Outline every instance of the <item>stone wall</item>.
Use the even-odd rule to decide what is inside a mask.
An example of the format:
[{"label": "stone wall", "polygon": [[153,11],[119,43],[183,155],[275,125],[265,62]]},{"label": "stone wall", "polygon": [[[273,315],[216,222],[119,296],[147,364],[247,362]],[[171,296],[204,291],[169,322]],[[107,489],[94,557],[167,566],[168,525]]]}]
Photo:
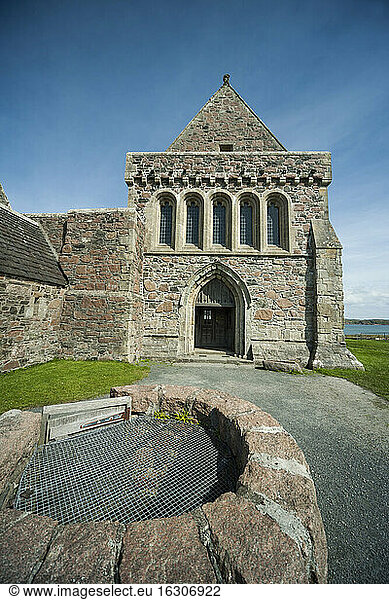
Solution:
[{"label": "stone wall", "polygon": [[60,318],[64,293],[64,289],[48,284],[18,280],[4,276],[0,276],[0,371],[6,371],[17,368],[49,361],[60,355],[60,344],[59,340],[60,324]]},{"label": "stone wall", "polygon": [[235,151],[285,150],[282,145],[230,85],[227,82],[216,92],[189,124],[169,147],[168,152],[193,151],[219,151],[219,144],[232,144]]},{"label": "stone wall", "polygon": [[73,210],[63,215],[48,214],[34,215],[35,219],[41,223],[54,247],[59,250],[59,262],[70,284],[65,293],[61,317],[60,340],[61,357],[79,359],[98,359],[133,360],[140,355],[142,320],[141,284],[143,240],[143,225],[133,209],[120,208],[116,209]]},{"label": "stone wall", "polygon": [[[130,206],[136,206],[139,212],[148,218],[150,227],[157,227],[155,216],[147,205],[158,198],[158,193],[170,191],[178,202],[186,193],[198,191],[207,198],[217,191],[226,191],[233,204],[242,192],[252,192],[260,199],[270,192],[279,192],[289,199],[291,235],[294,253],[305,253],[310,229],[310,220],[316,218],[325,218],[328,214],[327,187],[331,180],[331,158],[329,153],[321,152],[312,153],[296,152],[230,153],[179,153],[128,153],[127,157],[125,178],[129,188]],[[266,229],[261,229],[263,238]],[[261,221],[266,216],[261,214]],[[149,243],[146,248],[151,249]]]},{"label": "stone wall", "polygon": [[313,366],[331,368],[344,367],[360,369],[364,368],[352,353],[347,350],[345,342],[344,329],[344,313],[342,275],[342,247],[329,221],[323,220],[312,221],[312,240],[314,251],[315,293],[317,300],[315,304],[315,350]]},{"label": "stone wall", "polygon": [[89,359],[94,358],[124,360],[133,358],[137,353],[137,349],[128,347],[128,338],[131,327],[130,317],[134,299],[133,290],[139,282],[139,271],[135,272],[133,268],[134,258],[133,247],[136,223],[136,215],[129,209],[105,209],[86,211],[68,211],[66,233],[60,259],[60,263],[69,281],[69,289],[65,296],[61,320],[61,344],[64,357]]},{"label": "stone wall", "polygon": [[[246,355],[249,351],[252,344],[255,357],[259,359],[288,357],[305,365],[308,363],[311,348],[310,343],[313,338],[313,277],[312,262],[304,257],[285,257],[219,256],[218,264],[225,265],[233,270],[247,289],[251,302],[246,308]],[[184,306],[182,298],[194,275],[208,266],[214,264],[214,257],[208,255],[194,256],[164,256],[147,254],[144,260],[144,332],[143,355],[149,357],[156,356],[163,357],[180,355],[180,339],[190,334],[185,327],[186,320],[182,313],[186,310],[195,310],[193,306]]]},{"label": "stone wall", "polygon": [[47,236],[55,251],[58,255],[60,254],[64,243],[64,238],[66,234],[67,220],[68,218],[66,213],[26,213],[25,216],[41,224]]},{"label": "stone wall", "polygon": [[[336,363],[353,368],[358,364],[346,349],[343,333],[343,300],[340,252],[334,248],[324,248],[312,242],[312,230],[316,222],[333,231],[329,222],[327,188],[331,180],[331,158],[329,152],[179,152],[175,145],[170,153],[131,153],[127,155],[125,179],[129,187],[129,205],[135,207],[146,226],[144,265],[144,356],[176,357],[193,353],[194,305],[188,305],[188,291],[197,272],[212,265],[227,265],[239,280],[237,287],[246,292],[245,309],[241,311],[244,343],[235,345],[236,354],[252,356],[257,360],[293,360],[304,366],[312,366],[317,351],[319,363],[330,367],[335,363],[331,352],[337,354]],[[229,204],[227,227],[231,231],[226,248],[212,244],[212,198],[215,193],[224,194]],[[267,203],[274,193],[284,202],[281,227],[285,241],[282,247],[269,246],[267,242]],[[254,202],[254,236],[258,242],[249,248],[239,244],[239,203],[246,193]],[[201,242],[197,248],[185,245],[186,201],[194,194],[200,201]],[[159,243],[159,203],[167,194],[173,203],[173,242],[170,247]]]}]

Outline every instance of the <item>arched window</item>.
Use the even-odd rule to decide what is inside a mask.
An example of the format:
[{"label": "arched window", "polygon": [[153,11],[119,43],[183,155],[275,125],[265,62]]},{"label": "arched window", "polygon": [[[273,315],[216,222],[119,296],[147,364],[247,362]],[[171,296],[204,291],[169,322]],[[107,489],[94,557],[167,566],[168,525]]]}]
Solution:
[{"label": "arched window", "polygon": [[267,241],[268,245],[280,246],[280,207],[274,201],[269,201],[267,208]]},{"label": "arched window", "polygon": [[223,245],[221,246],[226,246],[226,207],[225,203],[221,200],[215,200],[213,206],[213,243]]},{"label": "arched window", "polygon": [[187,212],[186,235],[186,244],[193,244],[199,247],[199,241],[200,237],[199,233],[200,219],[200,207],[198,201],[194,200],[187,201]]},{"label": "arched window", "polygon": [[240,244],[243,245],[253,246],[253,208],[251,203],[247,201],[242,201],[240,204]]},{"label": "arched window", "polygon": [[169,200],[162,200],[160,206],[160,232],[159,243],[168,245],[172,247],[173,235],[173,203]]}]

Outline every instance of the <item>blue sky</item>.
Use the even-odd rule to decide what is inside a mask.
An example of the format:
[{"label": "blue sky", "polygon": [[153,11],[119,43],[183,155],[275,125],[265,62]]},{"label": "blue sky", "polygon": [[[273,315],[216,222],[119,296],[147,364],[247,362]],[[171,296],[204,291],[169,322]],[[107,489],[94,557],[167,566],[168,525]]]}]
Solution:
[{"label": "blue sky", "polygon": [[0,178],[14,209],[23,212],[64,212],[71,208],[126,206],[127,195],[123,177],[126,150],[164,150],[218,87],[225,72],[231,73],[231,83],[289,150],[331,150],[333,160],[333,182],[329,189],[331,219],[344,247],[344,276],[347,317],[389,317],[388,263],[389,259],[387,177],[388,171],[389,105],[389,0],[309,0],[213,0],[162,0],[143,3],[131,0],[45,0],[13,1],[0,4],[0,73],[2,88],[0,100]]}]

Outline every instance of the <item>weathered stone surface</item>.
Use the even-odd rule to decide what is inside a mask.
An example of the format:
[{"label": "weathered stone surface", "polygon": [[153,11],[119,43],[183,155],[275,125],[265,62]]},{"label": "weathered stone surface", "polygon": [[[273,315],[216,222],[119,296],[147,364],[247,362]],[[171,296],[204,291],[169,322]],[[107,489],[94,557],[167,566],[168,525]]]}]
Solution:
[{"label": "weathered stone surface", "polygon": [[0,445],[1,449],[0,460],[0,498],[4,499],[7,492],[8,483],[20,474],[32,452],[35,445],[38,441],[40,432],[41,415],[33,412],[16,410],[11,410],[0,416]]},{"label": "weathered stone surface", "polygon": [[261,365],[259,364],[258,366],[263,366],[264,369],[268,370],[285,372],[290,373],[295,372],[300,373],[304,373],[300,365],[294,361],[281,361],[267,360],[263,360]]},{"label": "weathered stone surface", "polygon": [[252,412],[259,409],[250,402],[240,399],[218,390],[197,390],[195,394],[192,411],[201,419],[207,418],[214,421],[217,412],[222,415],[227,415],[231,417],[241,414]]},{"label": "weathered stone surface", "polygon": [[296,514],[308,531],[312,540],[314,561],[315,560],[318,583],[325,583],[327,575],[327,548],[323,522],[318,508],[315,488],[312,479],[289,473],[284,470],[266,468],[257,462],[249,461],[238,482],[238,486],[243,486],[253,492],[262,494],[278,503],[281,507]]},{"label": "weathered stone surface", "polygon": [[258,320],[262,320],[269,321],[273,318],[273,310],[267,309],[259,309],[255,312],[254,319]]},{"label": "weathered stone surface", "polygon": [[250,403],[247,404],[251,407],[251,411],[249,411],[245,414],[231,415],[234,426],[239,429],[240,432],[248,431],[254,428],[261,427],[280,427],[279,422],[275,419],[268,413],[265,412],[255,405]]},{"label": "weathered stone surface", "polygon": [[185,386],[163,385],[161,388],[160,405],[160,409],[169,413],[176,412],[181,412],[189,409],[193,401],[191,399],[197,390],[197,388],[189,386]]},{"label": "weathered stone surface", "polygon": [[114,523],[102,523],[92,522],[65,525],[54,537],[47,555],[40,570],[34,579],[34,583],[81,583],[85,584],[98,583],[114,583],[114,574],[124,528],[122,525]]},{"label": "weathered stone surface", "polygon": [[293,438],[285,432],[265,433],[258,431],[247,431],[244,436],[244,441],[247,446],[248,454],[257,453],[266,453],[272,456],[288,459],[293,459],[308,467],[303,453]]},{"label": "weathered stone surface", "polygon": [[50,518],[37,516],[11,509],[2,509],[0,513],[0,583],[26,583],[31,582],[33,577],[40,566],[48,549],[51,538],[57,523]]},{"label": "weathered stone surface", "polygon": [[148,279],[147,278],[144,282],[144,286],[146,290],[151,292],[156,290],[156,284],[152,281]]},{"label": "weathered stone surface", "polygon": [[273,290],[268,290],[265,292],[265,296],[272,299],[276,299],[277,295],[275,291]]},{"label": "weathered stone surface", "polygon": [[239,469],[243,468],[246,462],[248,455],[248,446],[244,440],[245,432],[253,428],[266,427],[280,427],[279,423],[272,417],[259,409],[254,412],[237,416],[233,416],[231,420],[229,419],[225,422],[224,431],[225,439],[234,454],[236,458]]},{"label": "weathered stone surface", "polygon": [[277,302],[278,306],[283,309],[290,308],[294,304],[287,299],[278,299]]},{"label": "weathered stone surface", "polygon": [[279,423],[272,416],[253,405],[254,410],[246,414],[235,416],[230,419],[226,419],[224,423],[223,435],[226,442],[230,447],[235,457],[239,469],[242,470],[246,463],[249,452],[249,447],[245,440],[245,436],[247,431],[257,428],[268,427],[280,427]]},{"label": "weathered stone surface", "polygon": [[2,205],[7,208],[11,208],[6,194],[1,183],[0,184],[0,205]]},{"label": "weathered stone surface", "polygon": [[280,528],[276,521],[266,515],[261,514],[250,501],[229,493],[223,495],[215,502],[204,505],[203,509],[210,526],[212,541],[219,558],[218,562],[225,579],[229,583],[308,583],[307,564],[297,544],[287,535]]},{"label": "weathered stone surface", "polygon": [[146,412],[150,409],[156,410],[159,406],[159,394],[157,385],[141,385],[136,384],[132,385],[112,387],[110,391],[110,397],[131,396],[132,400],[132,412]]},{"label": "weathered stone surface", "polygon": [[216,579],[205,548],[200,541],[196,523],[191,515],[186,514],[181,516],[134,523],[128,525],[123,541],[122,552],[122,558],[119,570],[120,583],[215,583]]},{"label": "weathered stone surface", "polygon": [[157,313],[166,312],[171,312],[173,309],[173,304],[171,300],[168,300],[164,302],[157,306],[157,308],[155,309]]},{"label": "weathered stone surface", "polygon": [[244,471],[240,477],[238,483],[238,487],[243,486],[251,491],[263,494],[269,498],[277,502],[284,508],[293,510],[299,517],[306,526],[308,523],[308,513],[310,512],[312,503],[316,503],[316,496],[314,486],[312,481],[309,477],[305,477],[291,473],[286,470],[266,467],[254,460],[250,460],[247,464]]},{"label": "weathered stone surface", "polygon": [[[283,146],[248,107],[233,88],[225,83],[212,97],[168,148],[168,152],[190,151],[205,152],[219,152],[219,143],[228,140],[234,141],[234,151],[284,150]],[[225,78],[230,77],[226,74]]]},{"label": "weathered stone surface", "polygon": [[258,421],[253,416],[251,417],[255,422],[267,421],[267,416],[255,405],[251,403],[229,395],[225,393],[211,390],[201,390],[195,393],[195,400],[192,406],[192,414],[206,427],[210,427],[216,430],[221,437],[231,449],[236,458],[239,468],[241,462],[246,460],[246,452],[241,443],[241,432],[237,426],[237,418],[254,415],[258,416]]},{"label": "weathered stone surface", "polygon": [[40,282],[20,281],[1,274],[1,264],[0,266],[0,371],[7,371],[21,367],[51,360],[60,354],[59,326],[64,289]]}]

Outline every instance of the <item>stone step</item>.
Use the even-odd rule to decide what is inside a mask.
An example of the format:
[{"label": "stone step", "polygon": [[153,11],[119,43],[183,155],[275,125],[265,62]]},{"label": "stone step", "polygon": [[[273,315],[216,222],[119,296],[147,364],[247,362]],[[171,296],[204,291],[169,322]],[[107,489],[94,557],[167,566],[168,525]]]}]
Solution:
[{"label": "stone step", "polygon": [[250,360],[240,358],[228,355],[204,354],[199,354],[188,357],[184,357],[175,359],[175,362],[196,363],[206,363],[229,364],[246,364],[254,366],[254,362]]}]

